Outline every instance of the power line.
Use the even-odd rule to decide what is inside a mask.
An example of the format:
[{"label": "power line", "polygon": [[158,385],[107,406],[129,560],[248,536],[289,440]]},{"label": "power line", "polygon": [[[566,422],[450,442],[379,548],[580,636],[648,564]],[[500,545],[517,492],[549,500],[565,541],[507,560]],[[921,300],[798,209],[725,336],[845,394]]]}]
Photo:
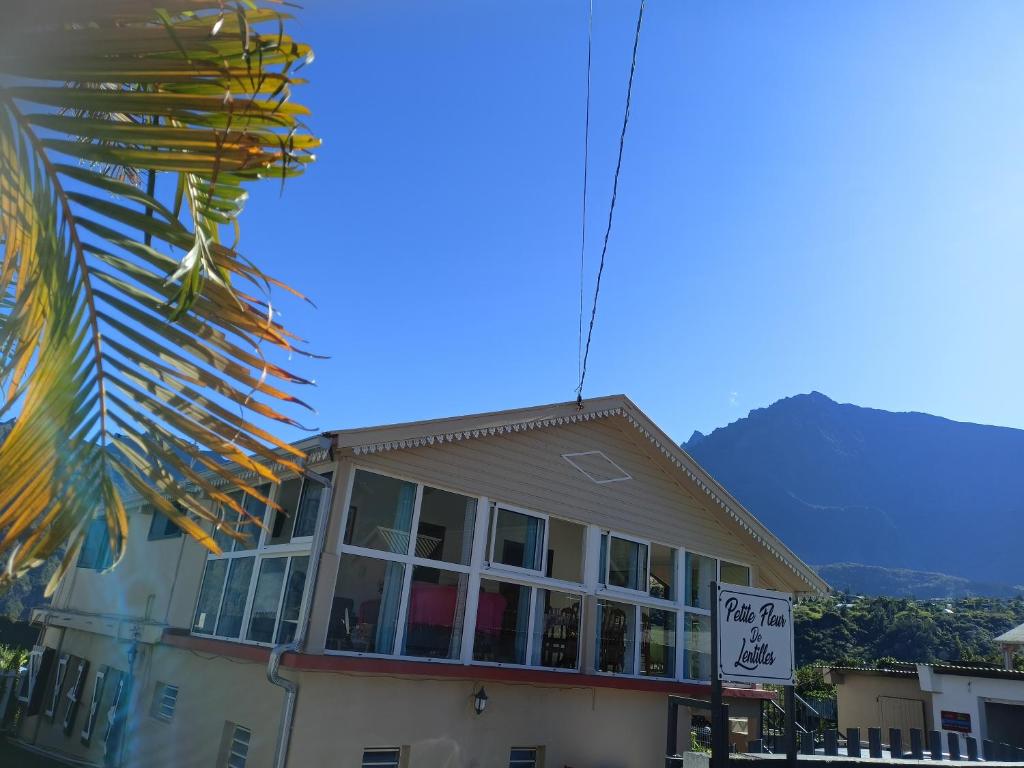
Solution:
[{"label": "power line", "polygon": [[576,390],[578,406],[582,407],[582,394],[586,376],[589,353],[596,315],[603,271],[609,242],[617,196],[617,191],[623,156],[625,138],[630,114],[632,90],[637,61],[637,55],[644,10],[646,0],[640,0],[639,11],[637,20],[625,106],[623,123],[620,138],[617,162],[614,174],[612,192],[609,209],[609,213],[597,275],[593,302],[586,343],[581,366],[579,383]]},{"label": "power line", "polygon": [[590,119],[592,43],[593,13],[593,0],[590,0],[589,6],[588,29],[586,102],[585,117],[583,181],[582,198],[581,235],[579,287],[578,346],[578,377],[582,377],[583,363],[583,322],[586,238],[587,204],[589,157],[589,125]]}]

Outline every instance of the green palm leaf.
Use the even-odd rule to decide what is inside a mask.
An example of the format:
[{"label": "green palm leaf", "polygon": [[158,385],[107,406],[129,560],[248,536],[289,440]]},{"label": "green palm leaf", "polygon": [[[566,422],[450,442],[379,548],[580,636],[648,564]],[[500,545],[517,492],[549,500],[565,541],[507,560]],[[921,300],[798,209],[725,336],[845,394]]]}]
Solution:
[{"label": "green palm leaf", "polygon": [[[155,5],[144,0],[15,0],[6,4],[0,44],[0,417],[17,419],[0,446],[0,556],[7,558],[4,580],[15,577],[67,546],[65,560],[51,586],[77,554],[87,526],[97,514],[105,516],[116,563],[128,533],[122,488],[135,491],[214,552],[212,527],[220,525],[202,497],[247,515],[222,484],[227,480],[262,498],[255,485],[286,471],[300,471],[303,455],[259,422],[296,423],[281,407],[303,405],[286,386],[310,383],[267,358],[275,352],[302,352],[300,340],[275,320],[267,293],[273,287],[291,289],[261,271],[221,238],[226,226],[233,240],[249,186],[261,180],[282,181],[302,172],[319,142],[300,122],[308,110],[289,100],[295,71],[312,58],[311,50],[285,33],[288,17],[274,0],[242,3],[228,11],[219,0],[172,0]],[[162,197],[131,182],[157,174],[170,178],[174,194]],[[233,476],[238,468],[253,471],[258,480],[250,485]]]}]

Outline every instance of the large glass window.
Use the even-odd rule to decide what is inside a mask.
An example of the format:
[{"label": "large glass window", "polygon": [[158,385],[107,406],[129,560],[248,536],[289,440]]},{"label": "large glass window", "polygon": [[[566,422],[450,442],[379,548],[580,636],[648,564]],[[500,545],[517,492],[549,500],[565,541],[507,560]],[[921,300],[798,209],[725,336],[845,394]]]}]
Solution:
[{"label": "large glass window", "polygon": [[525,569],[540,571],[542,564],[543,548],[545,532],[545,522],[542,518],[498,507],[495,513],[495,521],[493,535],[492,562]]},{"label": "large glass window", "polygon": [[713,558],[691,553],[686,553],[686,605],[703,609],[710,609],[710,583],[716,579],[717,561]]},{"label": "large glass window", "polygon": [[355,555],[343,555],[340,562],[333,601],[326,645],[326,649],[387,654],[393,653],[406,565],[402,563]]},{"label": "large glass window", "polygon": [[479,661],[525,664],[532,588],[527,586],[488,579],[481,579],[478,607],[474,637],[474,658]]},{"label": "large glass window", "polygon": [[477,499],[430,487],[424,487],[418,526],[415,556],[422,558],[466,565],[470,564],[476,515]]},{"label": "large glass window", "polygon": [[206,634],[213,634],[216,627],[216,618],[219,611],[229,560],[208,560],[206,564],[200,593],[195,613],[192,629],[193,633]]},{"label": "large glass window", "polygon": [[410,539],[417,489],[415,484],[360,470],[356,470],[349,510],[345,544],[395,553],[408,554],[410,549]]},{"label": "large glass window", "polygon": [[676,549],[655,543],[651,547],[651,563],[649,581],[649,594],[653,597],[668,600],[676,600],[675,580],[676,560]]},{"label": "large glass window", "polygon": [[[244,493],[240,490],[229,492],[228,496],[244,509],[245,514],[241,515],[226,505],[220,504],[220,517],[227,525],[216,528],[213,533],[214,540],[225,553],[251,550],[257,546],[262,529],[257,521],[262,522],[266,509],[266,504],[255,496]],[[262,497],[266,497],[270,490],[270,484],[264,484],[256,489]],[[236,538],[230,534],[232,530],[241,535],[241,539]]]},{"label": "large glass window", "polygon": [[217,635],[229,638],[237,638],[240,633],[255,557],[231,558],[216,630]]},{"label": "large glass window", "polygon": [[261,565],[251,609],[247,639],[257,642],[272,642],[287,565],[287,557],[263,558]]},{"label": "large glass window", "polygon": [[563,669],[578,669],[580,656],[581,599],[579,595],[564,593],[546,589],[536,589],[535,610],[533,628],[533,639],[530,664],[534,666]]},{"label": "large glass window", "polygon": [[720,564],[720,581],[723,583],[746,586],[750,586],[750,569],[746,566],[728,562],[723,560]]},{"label": "large glass window", "polygon": [[684,661],[685,669],[684,678],[695,680],[711,680],[711,634],[710,617],[687,612],[686,616]]},{"label": "large glass window", "polygon": [[637,606],[630,604],[599,599],[597,603],[597,644],[596,648],[597,666],[599,671],[627,674],[633,674],[634,662],[636,617]]},{"label": "large glass window", "polygon": [[309,556],[299,556],[289,558],[289,569],[281,609],[276,641],[278,643],[288,643],[294,639],[298,623],[299,615],[305,588],[309,561]]},{"label": "large glass window", "polygon": [[547,552],[546,575],[559,580],[579,583],[583,581],[585,526],[556,518],[549,518],[549,536]]},{"label": "large glass window", "polygon": [[[281,509],[274,512],[273,519],[267,541],[268,545],[286,544],[294,540],[311,538],[315,531],[321,499],[326,488],[322,483],[306,478],[295,477],[284,481],[280,486],[276,500]],[[333,473],[329,472],[323,475],[328,480],[332,479]]]},{"label": "large glass window", "polygon": [[677,614],[673,611],[644,607],[641,611],[641,627],[642,635],[639,674],[654,677],[675,677],[676,633],[676,620]]},{"label": "large glass window", "polygon": [[608,568],[608,586],[646,591],[648,549],[647,545],[612,535],[609,537]]},{"label": "large glass window", "polygon": [[434,658],[458,659],[460,655],[468,580],[468,574],[460,573],[421,566],[413,567],[407,610],[404,649],[404,655]]}]

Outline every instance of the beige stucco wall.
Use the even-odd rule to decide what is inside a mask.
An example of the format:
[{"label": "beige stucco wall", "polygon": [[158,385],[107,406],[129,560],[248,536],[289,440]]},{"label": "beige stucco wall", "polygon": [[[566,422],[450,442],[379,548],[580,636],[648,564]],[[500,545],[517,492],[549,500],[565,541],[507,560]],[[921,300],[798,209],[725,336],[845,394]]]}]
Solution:
[{"label": "beige stucco wall", "polygon": [[[931,695],[921,691],[916,675],[909,677],[893,677],[881,675],[844,673],[837,684],[838,727],[841,731],[851,727],[860,727],[863,740],[867,738],[867,729],[873,727],[887,729],[890,724],[883,724],[879,699],[884,696],[920,702],[924,710],[925,730],[931,730],[933,726]],[[909,734],[903,733],[904,748],[909,749]],[[882,740],[888,743],[888,733],[883,729]]]}]

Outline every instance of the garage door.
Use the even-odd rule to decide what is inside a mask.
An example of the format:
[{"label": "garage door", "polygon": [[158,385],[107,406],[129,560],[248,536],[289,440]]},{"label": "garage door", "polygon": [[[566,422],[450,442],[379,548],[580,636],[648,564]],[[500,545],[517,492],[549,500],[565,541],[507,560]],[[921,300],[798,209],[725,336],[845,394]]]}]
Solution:
[{"label": "garage door", "polygon": [[1024,705],[1016,705],[1003,703],[985,702],[986,732],[984,737],[998,743],[1002,742],[1024,748]]},{"label": "garage door", "polygon": [[881,720],[883,739],[888,740],[889,729],[900,729],[903,733],[903,745],[909,745],[909,729],[914,728],[925,731],[925,717],[924,702],[920,700],[883,696],[878,699],[880,707]]}]

